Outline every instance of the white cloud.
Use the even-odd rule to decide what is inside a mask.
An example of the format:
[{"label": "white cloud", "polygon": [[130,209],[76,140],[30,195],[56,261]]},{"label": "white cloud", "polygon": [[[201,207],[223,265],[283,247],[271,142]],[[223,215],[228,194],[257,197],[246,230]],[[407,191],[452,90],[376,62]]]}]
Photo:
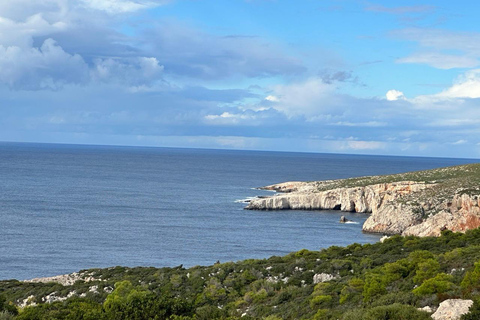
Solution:
[{"label": "white cloud", "polygon": [[150,8],[162,5],[170,1],[165,0],[163,1],[138,1],[116,0],[81,0],[84,4],[90,8],[104,11],[110,14],[115,14],[131,12]]},{"label": "white cloud", "polygon": [[384,127],[388,125],[386,122],[373,121],[363,122],[358,122],[342,121],[338,121],[340,122],[332,123],[332,125],[344,126],[349,127]]},{"label": "white cloud", "polygon": [[148,57],[137,57],[139,58],[121,59],[115,59],[111,58],[103,59],[97,59],[95,62],[95,66],[92,72],[94,79],[101,81],[123,83],[133,85],[139,85],[157,80],[163,71],[164,67],[160,64],[156,58]]},{"label": "white cloud", "polygon": [[92,69],[79,54],[69,54],[51,38],[45,40],[39,48],[32,47],[6,46],[0,45],[0,82],[14,89],[27,89],[31,90],[46,89],[58,89],[67,84],[84,84],[93,79],[98,81],[131,85],[143,85],[159,79],[164,67],[158,63],[157,58],[144,57],[120,59],[96,59]]},{"label": "white cloud", "polygon": [[386,99],[389,101],[404,100],[405,98],[404,93],[400,91],[396,90],[389,90],[386,94]]},{"label": "white cloud", "polygon": [[284,113],[289,117],[300,116],[305,116],[309,117],[331,112],[334,107],[332,101],[334,97],[335,86],[326,83],[319,78],[311,78],[303,82],[290,84],[291,85],[279,85],[273,88],[274,94],[275,99],[270,99],[271,102],[275,102],[272,107],[277,110]]},{"label": "white cloud", "polygon": [[[466,68],[472,68],[479,65],[480,53],[480,33],[476,32],[460,32],[438,29],[416,28],[410,28],[392,32],[393,36],[412,41],[417,42],[420,48],[417,52],[397,60],[400,63],[415,63],[426,64],[439,69]],[[451,51],[459,52],[451,55]]]},{"label": "white cloud", "polygon": [[46,39],[40,48],[23,48],[16,46],[7,46],[0,45],[0,77],[0,82],[8,85],[13,88],[17,88],[40,89],[45,88],[56,89],[63,84],[70,83],[84,83],[88,78],[88,67],[84,60],[78,55],[72,55],[66,52],[52,39]]},{"label": "white cloud", "polygon": [[208,121],[217,124],[238,124],[240,121],[245,120],[251,120],[255,119],[255,117],[250,115],[242,114],[235,114],[228,112],[223,112],[222,114],[218,115],[206,115],[204,118]]},{"label": "white cloud", "polygon": [[[218,125],[237,126],[235,125],[252,126],[261,125],[266,119],[268,122],[268,112],[266,113],[262,111],[256,112],[248,110],[241,113],[224,112],[219,115],[211,114],[204,116],[204,122],[210,125]],[[240,108],[237,109],[241,110]]]},{"label": "white cloud", "polygon": [[15,21],[24,21],[30,17],[39,14],[41,14],[44,19],[55,21],[63,20],[68,12],[71,5],[77,1],[71,0],[34,0],[36,1],[28,0],[2,0],[0,3],[0,13],[1,17]]},{"label": "white cloud", "polygon": [[435,95],[436,97],[443,98],[480,98],[480,69],[475,69],[467,72],[463,75],[459,77],[453,85],[449,88],[440,93]]},{"label": "white cloud", "polygon": [[270,95],[266,97],[265,100],[273,102],[278,102],[280,101],[278,97],[271,95]]},{"label": "white cloud", "polygon": [[52,22],[47,21],[41,13],[38,13],[28,17],[23,21],[16,21],[6,18],[0,16],[0,44],[4,46],[18,46],[22,48],[26,48],[31,46],[33,41],[33,37],[38,36],[45,36],[57,32],[65,31],[68,23],[60,21]]},{"label": "white cloud", "polygon": [[477,58],[473,57],[465,56],[454,55],[444,54],[436,52],[430,52],[428,53],[416,53],[404,58],[397,59],[396,62],[401,63],[413,63],[426,64],[439,69],[466,68],[470,68],[478,66],[479,62]]}]

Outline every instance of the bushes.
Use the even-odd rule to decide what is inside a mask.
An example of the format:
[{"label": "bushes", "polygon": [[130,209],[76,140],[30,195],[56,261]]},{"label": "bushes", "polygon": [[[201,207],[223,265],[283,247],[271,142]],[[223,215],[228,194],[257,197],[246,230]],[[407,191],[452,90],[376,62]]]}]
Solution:
[{"label": "bushes", "polygon": [[310,301],[310,306],[312,309],[320,307],[328,307],[330,303],[332,300],[332,296],[328,295],[320,295],[313,297]]},{"label": "bushes", "polygon": [[391,305],[375,307],[366,311],[362,316],[361,320],[377,320],[381,319],[388,320],[432,320],[429,314],[425,312],[417,310],[417,308],[408,305],[396,304]]},{"label": "bushes", "polygon": [[433,259],[430,258],[418,263],[413,280],[416,284],[420,284],[424,282],[426,280],[432,278],[437,275],[440,269],[440,265],[437,260]]},{"label": "bushes", "polygon": [[[345,248],[333,247],[319,252],[304,250],[281,257],[274,257],[263,260],[247,260],[234,263],[230,262],[204,267],[182,268],[121,268],[97,269],[89,271],[102,280],[85,283],[80,281],[71,286],[63,286],[51,283],[45,284],[24,283],[16,281],[0,281],[0,291],[7,299],[0,298],[0,311],[10,307],[12,313],[17,311],[10,301],[22,301],[32,294],[38,306],[24,308],[16,318],[21,320],[32,319],[97,319],[101,320],[120,319],[170,319],[181,320],[202,319],[235,319],[246,313],[242,319],[262,319],[272,315],[284,319],[378,319],[426,319],[424,314],[414,307],[427,305],[434,306],[444,299],[463,295],[480,299],[480,261],[474,265],[480,258],[480,230],[463,234],[446,233],[438,238],[393,237],[381,243],[363,245],[355,244]],[[69,292],[88,293],[85,298],[72,297],[62,303],[42,304],[42,298],[55,291],[57,297],[65,297]],[[313,285],[313,275],[320,273],[339,275],[337,279]],[[116,281],[115,289],[109,296],[102,288],[113,287]],[[474,314],[480,314],[479,308],[476,301]],[[0,315],[9,320],[13,316],[4,313]],[[452,276],[448,274],[453,268],[459,268]],[[90,292],[92,286],[96,286],[98,293]],[[471,269],[465,275],[461,268]]]},{"label": "bushes", "polygon": [[467,272],[460,285],[463,291],[466,296],[470,296],[473,292],[477,293],[480,288],[480,261],[474,264],[474,270],[470,271]]},{"label": "bushes", "polygon": [[417,288],[413,290],[413,293],[420,296],[444,293],[454,289],[456,286],[452,281],[453,277],[444,273],[441,273],[433,278],[426,280]]},{"label": "bushes", "polygon": [[369,303],[373,301],[377,296],[382,295],[386,293],[386,287],[384,283],[384,281],[381,275],[371,273],[366,275],[363,291],[363,300],[365,303]]},{"label": "bushes", "polygon": [[4,318],[7,319],[9,315],[17,315],[18,313],[18,311],[16,307],[12,304],[7,302],[6,297],[2,295],[0,295],[0,311],[3,315]]},{"label": "bushes", "polygon": [[387,320],[432,320],[429,314],[409,305],[405,305],[397,303],[391,305],[374,307],[369,309],[357,309],[351,310],[347,312],[342,316],[341,320],[380,320],[378,319]]},{"label": "bushes", "polygon": [[348,281],[348,285],[343,287],[340,294],[340,299],[339,301],[341,305],[349,300],[353,300],[358,302],[360,299],[360,295],[363,290],[364,286],[364,282],[362,279],[354,278]]}]

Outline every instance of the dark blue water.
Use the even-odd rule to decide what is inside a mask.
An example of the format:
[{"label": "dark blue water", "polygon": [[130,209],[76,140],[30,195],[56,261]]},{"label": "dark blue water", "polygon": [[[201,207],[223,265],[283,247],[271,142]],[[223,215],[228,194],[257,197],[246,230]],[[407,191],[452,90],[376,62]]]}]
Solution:
[{"label": "dark blue water", "polygon": [[234,201],[266,193],[251,188],[292,180],[319,180],[404,172],[474,162],[475,160],[368,156],[184,149],[84,146],[2,143],[0,149],[0,279],[23,279],[68,273],[87,268],[115,266],[178,266],[210,265],[219,260],[223,262],[282,255],[305,248],[313,250],[334,245],[374,242],[380,237],[361,233],[361,226],[366,217],[362,214],[348,214],[347,217],[359,224],[338,224],[341,213],[297,211],[274,212],[244,211],[243,204]]}]

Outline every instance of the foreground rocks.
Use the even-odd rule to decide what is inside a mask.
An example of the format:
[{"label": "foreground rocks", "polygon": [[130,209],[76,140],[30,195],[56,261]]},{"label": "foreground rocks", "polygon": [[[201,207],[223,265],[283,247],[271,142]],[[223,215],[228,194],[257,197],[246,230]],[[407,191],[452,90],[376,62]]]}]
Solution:
[{"label": "foreground rocks", "polygon": [[436,312],[431,317],[435,320],[459,320],[462,315],[469,313],[469,309],[474,304],[472,300],[453,299],[449,299],[442,302]]},{"label": "foreground rocks", "polygon": [[[424,179],[420,181],[407,180],[384,183],[369,183],[392,177],[400,178],[396,176],[368,177],[355,181],[358,186],[347,186],[353,184],[348,180],[340,180],[305,182],[288,182],[260,188],[280,192],[273,196],[253,199],[246,208],[250,210],[337,210],[370,214],[363,226],[363,231],[367,232],[387,234],[397,234],[421,236],[439,236],[443,230],[463,231],[480,227],[480,191],[477,187],[473,188],[467,182],[472,184],[468,178],[448,179],[440,182]],[[449,175],[463,173],[461,165],[454,169],[444,168],[440,169],[442,174]],[[421,178],[439,172],[433,171],[422,172]],[[480,173],[480,166],[472,167]],[[465,166],[467,173],[472,168]]]}]

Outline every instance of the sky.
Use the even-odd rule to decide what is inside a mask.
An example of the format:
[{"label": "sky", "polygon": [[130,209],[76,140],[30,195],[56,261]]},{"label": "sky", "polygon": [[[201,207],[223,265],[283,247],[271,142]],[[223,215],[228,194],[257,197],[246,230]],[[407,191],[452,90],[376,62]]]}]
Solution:
[{"label": "sky", "polygon": [[0,141],[232,149],[471,158],[480,158],[480,25],[478,21],[479,1],[343,0],[9,0],[1,0],[0,5]]}]

